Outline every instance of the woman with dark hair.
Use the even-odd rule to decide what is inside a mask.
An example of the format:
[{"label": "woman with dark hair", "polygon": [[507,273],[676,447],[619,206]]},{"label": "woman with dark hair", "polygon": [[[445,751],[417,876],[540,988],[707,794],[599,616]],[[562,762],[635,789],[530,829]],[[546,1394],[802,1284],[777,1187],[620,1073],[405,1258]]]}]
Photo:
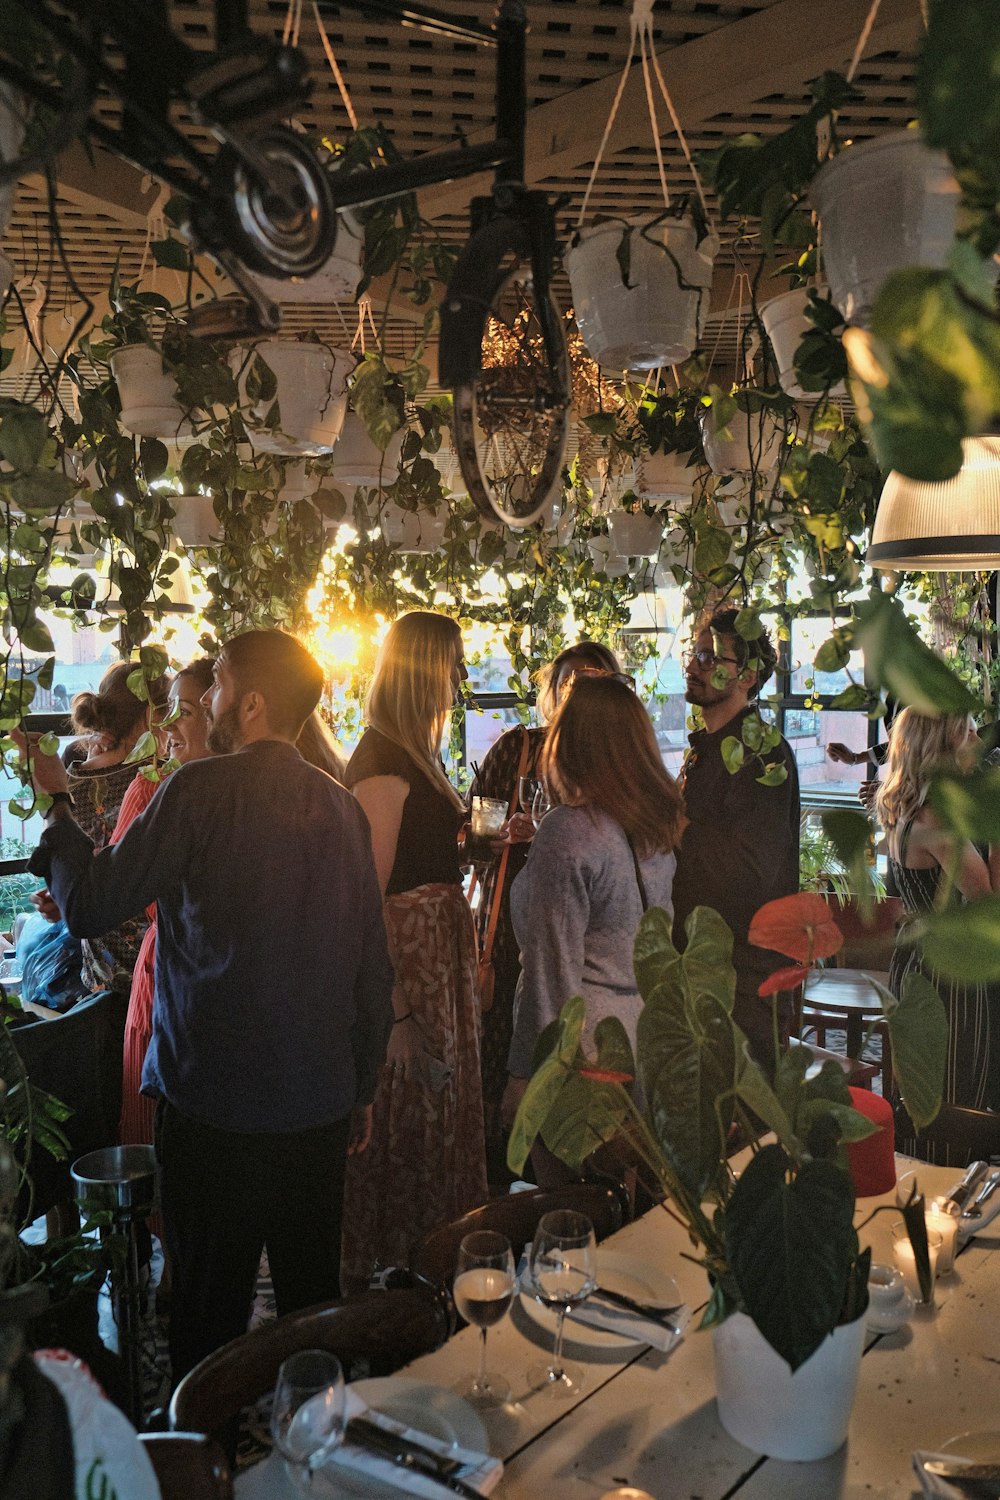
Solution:
[{"label": "woman with dark hair", "polygon": [[522,975],[517,994],[509,1062],[510,1079],[503,1100],[504,1118],[511,1121],[531,1074],[534,1049],[540,1035],[570,997],[582,995],[587,1004],[583,1043],[592,1049],[594,1029],[601,1018],[613,1014],[624,1024],[634,1047],[637,1021],[642,1006],[633,966],[633,939],[643,911],[652,905],[670,911],[676,847],[683,824],[682,800],[674,779],[665,771],[648,713],[629,686],[611,676],[577,675],[550,723],[540,765],[555,805],[538,827],[525,868],[514,883],[511,898],[513,926],[521,948]]},{"label": "woman with dark hair", "polygon": [[554,716],[564,687],[578,673],[621,674],[620,664],[611,649],[597,642],[583,639],[561,651],[537,673],[537,709],[543,727],[516,727],[504,733],[490,748],[470,789],[472,795],[507,801],[510,810],[504,850],[499,850],[481,875],[480,900],[475,914],[481,952],[489,951],[494,971],[493,1000],[482,1019],[482,1080],[488,1178],[491,1183],[501,1184],[511,1177],[506,1165],[507,1134],[500,1117],[500,1104],[507,1082],[507,1060],[512,1034],[514,998],[521,971],[519,947],[513,931],[510,910],[512,881],[523,870],[534,833],[530,806],[521,805],[520,780],[536,781],[548,723]]},{"label": "woman with dark hair", "polygon": [[394,621],[380,649],[365,706],[367,728],[348,765],[345,780],[368,817],[396,983],[393,994],[394,1023],[375,1098],[371,1144],[363,1154],[349,1157],[345,1190],[342,1288],[346,1294],[367,1287],[376,1264],[405,1265],[414,1244],[434,1225],[457,1217],[484,1201],[486,1194],[479,1060],[480,1027],[476,945],[471,911],[462,889],[458,842],[466,807],[446,777],[440,754],[443,730],[465,675],[463,640],[458,625],[443,615],[417,610]]}]

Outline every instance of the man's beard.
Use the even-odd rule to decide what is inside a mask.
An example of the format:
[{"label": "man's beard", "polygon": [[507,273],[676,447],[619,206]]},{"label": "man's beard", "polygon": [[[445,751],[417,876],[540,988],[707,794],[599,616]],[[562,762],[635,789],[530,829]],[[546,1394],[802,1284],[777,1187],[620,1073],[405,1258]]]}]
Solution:
[{"label": "man's beard", "polygon": [[207,737],[207,747],[214,754],[225,754],[234,752],[242,743],[239,726],[239,712],[237,707],[231,706],[222,712],[218,718],[213,718]]}]

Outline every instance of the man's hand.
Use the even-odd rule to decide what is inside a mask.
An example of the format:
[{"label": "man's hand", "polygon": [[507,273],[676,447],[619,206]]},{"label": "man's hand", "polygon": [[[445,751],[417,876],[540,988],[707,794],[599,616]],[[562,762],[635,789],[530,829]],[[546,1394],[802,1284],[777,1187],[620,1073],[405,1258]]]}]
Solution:
[{"label": "man's hand", "polygon": [[373,1105],[355,1105],[350,1117],[347,1151],[348,1155],[360,1154],[366,1150],[370,1142],[372,1133]]},{"label": "man's hand", "polygon": [[20,750],[22,758],[27,762],[31,781],[35,791],[49,794],[68,791],[68,782],[66,770],[57,754],[47,755],[38,751],[38,742],[41,737],[37,734],[26,735],[20,730],[11,730],[11,737]]},{"label": "man's hand", "polygon": [[858,765],[867,759],[867,754],[858,755],[841,742],[829,742],[826,748],[826,752],[829,758],[835,762],[851,765]]},{"label": "man's hand", "polygon": [[43,888],[31,895],[29,899],[39,913],[48,921],[52,923],[59,923],[62,919],[61,910],[47,889]]},{"label": "man's hand", "polygon": [[530,1079],[510,1076],[501,1101],[500,1109],[501,1121],[504,1127],[508,1130],[512,1127],[519,1105],[527,1089]]}]

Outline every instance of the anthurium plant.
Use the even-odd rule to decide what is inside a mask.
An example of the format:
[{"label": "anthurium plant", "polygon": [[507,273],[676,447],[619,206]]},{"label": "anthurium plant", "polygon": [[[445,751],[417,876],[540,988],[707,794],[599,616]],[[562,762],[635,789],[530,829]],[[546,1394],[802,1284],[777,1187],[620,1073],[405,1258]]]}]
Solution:
[{"label": "anthurium plant", "polygon": [[[508,1163],[519,1173],[536,1138],[576,1170],[600,1144],[624,1137],[644,1182],[687,1231],[712,1288],[701,1327],[711,1326],[741,1309],[793,1370],[806,1361],[830,1332],[865,1311],[870,1252],[861,1252],[853,1222],[855,1195],[844,1149],[876,1128],[853,1108],[844,1072],[830,1061],[811,1077],[809,1049],[795,1046],[780,1055],[773,1083],[750,1056],[745,1038],[732,1017],[735,987],[731,931],[715,911],[699,906],[687,921],[687,947],[681,955],[674,946],[670,913],[652,908],[642,917],[634,947],[635,972],[644,1007],[637,1026],[637,1057],[618,1018],[605,1017],[595,1029],[596,1057],[589,1057],[580,1046],[586,1003],[573,997],[539,1041],[536,1068],[513,1126]],[[926,980],[897,1000],[883,996],[899,1084],[917,1126],[927,1125],[940,1107],[946,1033],[941,1002]],[[841,940],[829,903],[812,892],[771,903],[758,914],[756,937],[808,969],[819,956],[835,951]],[[737,1178],[728,1159],[733,1144],[750,1144],[751,1158]],[[637,1076],[644,1102],[640,1108],[629,1086]]]}]

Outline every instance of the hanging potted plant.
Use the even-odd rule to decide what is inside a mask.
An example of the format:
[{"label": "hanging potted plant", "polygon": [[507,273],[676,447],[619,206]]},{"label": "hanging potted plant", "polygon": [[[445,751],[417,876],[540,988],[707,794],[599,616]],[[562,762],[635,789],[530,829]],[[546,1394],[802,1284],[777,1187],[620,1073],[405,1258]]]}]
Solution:
[{"label": "hanging potted plant", "polygon": [[[844,1441],[862,1354],[870,1251],[861,1252],[853,1222],[855,1196],[844,1145],[870,1135],[875,1127],[853,1108],[843,1071],[831,1062],[806,1082],[810,1053],[795,1047],[781,1056],[773,1089],[746,1049],[745,1039],[731,1018],[735,983],[731,933],[717,913],[701,906],[688,918],[686,953],[676,953],[670,913],[651,908],[639,922],[634,967],[644,1006],[638,1022],[637,1055],[646,1108],[640,1113],[627,1086],[636,1075],[636,1062],[623,1025],[611,1016],[598,1025],[596,1060],[581,1050],[585,1002],[572,998],[537,1045],[542,1061],[526,1091],[511,1133],[509,1163],[519,1172],[537,1136],[577,1171],[599,1142],[624,1136],[642,1175],[700,1248],[712,1292],[700,1327],[712,1329],[720,1419],[733,1436],[753,1449],[779,1458],[816,1459],[833,1452]],[[941,1002],[929,981],[916,975],[899,1002],[884,997],[894,1056],[903,1063],[900,1090],[926,1125],[939,1109],[947,1039]],[[843,941],[825,899],[808,892],[769,903],[755,916],[751,939],[786,954],[798,964],[767,981],[767,993],[799,983],[819,957],[835,953]],[[726,1156],[729,1133],[737,1123],[750,1144],[751,1156],[737,1179]]]},{"label": "hanging potted plant", "polygon": [[648,505],[632,490],[624,495],[616,508],[608,517],[609,534],[613,551],[621,557],[652,557],[658,553],[664,534],[663,520],[654,507]]},{"label": "hanging potted plant", "polygon": [[784,419],[792,404],[750,387],[739,387],[728,396],[716,391],[704,403],[699,415],[705,454],[710,467],[716,475],[750,474],[768,476],[776,467],[780,459],[784,437]]},{"label": "hanging potted plant", "polygon": [[237,382],[241,415],[254,448],[267,454],[308,455],[331,451],[341,434],[347,407],[347,379],[354,366],[353,356],[315,338],[296,340],[264,339],[249,347],[235,348],[230,355],[230,365]]},{"label": "hanging potted plant", "polygon": [[839,337],[832,337],[833,330],[842,328],[843,322],[838,309],[825,294],[828,289],[799,287],[770,300],[760,307],[760,317],[772,348],[779,382],[785,394],[799,401],[817,401],[820,397],[839,401],[848,399],[846,383],[847,363]]}]

